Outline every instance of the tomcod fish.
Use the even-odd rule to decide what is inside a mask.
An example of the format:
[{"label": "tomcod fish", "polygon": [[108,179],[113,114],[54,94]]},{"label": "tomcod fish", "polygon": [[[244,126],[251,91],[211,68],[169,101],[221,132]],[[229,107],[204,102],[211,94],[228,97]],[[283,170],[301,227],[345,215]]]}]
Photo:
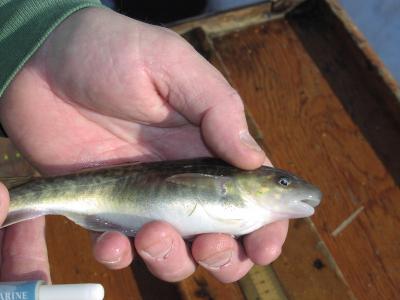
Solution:
[{"label": "tomcod fish", "polygon": [[39,178],[10,189],[10,208],[3,227],[26,220],[45,215],[62,215],[84,228],[95,231],[104,231],[115,230],[133,237],[144,223],[156,220],[166,221],[177,229],[185,239],[203,233],[223,233],[239,236],[249,233],[267,224],[278,220],[307,217],[313,215],[315,207],[320,203],[321,193],[316,187],[283,170],[264,166],[252,171],[241,170],[218,159],[208,158],[199,159],[140,163],[101,169],[88,170],[74,174],[44,178]]}]

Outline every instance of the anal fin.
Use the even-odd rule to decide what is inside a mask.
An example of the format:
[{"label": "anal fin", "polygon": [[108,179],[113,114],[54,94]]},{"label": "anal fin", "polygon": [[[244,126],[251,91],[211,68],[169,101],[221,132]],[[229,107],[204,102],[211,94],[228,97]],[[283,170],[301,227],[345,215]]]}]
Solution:
[{"label": "anal fin", "polygon": [[4,228],[14,224],[33,219],[42,216],[44,216],[46,213],[42,211],[37,211],[29,209],[23,209],[25,210],[21,210],[10,212],[9,212],[5,220],[1,226],[0,228]]}]

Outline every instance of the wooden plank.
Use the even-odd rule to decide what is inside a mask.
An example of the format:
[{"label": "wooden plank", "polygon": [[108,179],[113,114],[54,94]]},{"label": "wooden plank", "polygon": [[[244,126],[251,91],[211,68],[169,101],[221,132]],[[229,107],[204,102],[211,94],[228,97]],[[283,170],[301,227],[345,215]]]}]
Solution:
[{"label": "wooden plank", "polygon": [[[343,26],[349,22],[343,24],[324,1],[311,2],[307,5],[299,6],[300,14],[296,13],[289,15],[288,20],[303,46],[309,54],[348,113],[359,128],[379,157],[396,181],[400,185],[400,161],[398,157],[400,146],[398,133],[400,121],[400,92],[377,56],[368,48],[368,43],[355,33],[348,32],[349,25]],[[357,79],[349,82],[349,78]],[[332,52],[332,45],[336,46]]]},{"label": "wooden plank", "polygon": [[341,35],[346,44],[349,55],[353,56],[361,69],[364,70],[364,77],[380,94],[382,99],[385,103],[395,119],[400,123],[400,85],[386,67],[383,62],[370,45],[362,33],[352,22],[345,9],[341,7],[339,0],[326,0],[317,4],[325,7],[318,9],[323,11],[327,22],[335,26],[334,30],[337,34]]},{"label": "wooden plank", "polygon": [[[214,39],[214,44],[232,81],[243,96],[250,111],[264,134],[264,145],[275,165],[293,171],[320,186],[326,197],[313,218],[319,233],[328,247],[355,296],[361,299],[393,299],[400,284],[400,254],[399,237],[396,231],[400,224],[399,217],[400,191],[393,178],[393,172],[385,168],[384,160],[370,144],[371,140],[351,117],[343,103],[351,99],[353,104],[358,103],[357,108],[367,103],[369,113],[370,103],[381,103],[379,91],[365,81],[358,66],[335,35],[330,36],[333,27],[321,22],[323,18],[314,18],[314,23],[307,27],[309,33],[318,32],[308,39],[301,39],[298,33],[307,17],[318,16],[320,12],[313,11],[311,15],[293,17],[290,23],[285,20],[274,21],[264,25],[252,27]],[[370,114],[370,122],[382,125],[381,132],[389,132],[388,138],[400,137],[398,126],[384,108],[374,105],[377,114]],[[301,282],[305,278],[297,277],[287,281],[281,276],[281,281],[287,285],[286,290],[306,288]],[[290,264],[302,264],[302,256],[290,257]],[[324,69],[314,61],[319,59],[326,62]],[[320,50],[320,56],[308,50],[313,47]],[[318,299],[320,295],[314,290],[311,299]],[[346,293],[344,283],[342,287]]]},{"label": "wooden plank", "polygon": [[119,299],[140,300],[142,298],[137,285],[130,268],[126,268],[118,271],[112,271],[95,261],[92,254],[91,240],[89,232],[62,217],[56,216],[48,216],[46,219],[46,235],[53,284],[78,283],[101,283],[104,287],[106,295],[105,299],[110,300]]},{"label": "wooden plank", "polygon": [[[185,33],[196,28],[201,28],[207,32],[223,31],[224,32],[230,29],[235,28],[237,29],[242,26],[246,27],[250,24],[256,24],[262,22],[264,22],[268,19],[270,19],[271,7],[270,3],[269,3],[254,7],[252,6],[245,9],[241,9],[236,11],[231,11],[209,17],[192,20],[188,20],[182,23],[172,24],[170,28],[180,34]],[[237,24],[241,22],[241,25]]]},{"label": "wooden plank", "polygon": [[[348,299],[348,295],[349,291],[337,274],[337,270],[327,250],[315,231],[310,224],[305,223],[301,226],[294,226],[292,223],[285,249],[279,262],[284,262],[283,267],[279,264],[276,265],[281,276],[284,281],[288,281],[291,284],[284,284],[288,295],[294,299],[307,299],[311,294],[316,293],[325,295],[329,299]],[[202,29],[198,28],[187,32],[184,36],[196,49],[200,53],[222,72],[231,82],[236,87],[235,82],[230,79],[229,66],[224,65],[215,49],[211,40]],[[265,146],[264,136],[268,132],[261,129],[247,108],[248,119],[250,130],[252,134],[260,144],[264,144],[264,148],[270,157],[270,150]],[[314,267],[314,261],[319,261],[326,267],[318,269]],[[243,284],[249,282],[250,278],[245,278]],[[246,55],[252,55],[248,48]],[[297,274],[308,275],[298,277]],[[302,244],[300,250],[297,245]],[[304,258],[299,262],[299,257]],[[205,280],[212,280],[210,277]]]},{"label": "wooden plank", "polygon": [[352,299],[353,295],[351,291],[344,282],[344,281],[334,259],[327,248],[314,229],[312,223],[307,220],[295,220],[290,223],[288,237],[281,256],[277,261],[273,263],[273,268],[280,279],[281,283],[284,287],[289,299],[329,299],[333,300],[340,299]]}]

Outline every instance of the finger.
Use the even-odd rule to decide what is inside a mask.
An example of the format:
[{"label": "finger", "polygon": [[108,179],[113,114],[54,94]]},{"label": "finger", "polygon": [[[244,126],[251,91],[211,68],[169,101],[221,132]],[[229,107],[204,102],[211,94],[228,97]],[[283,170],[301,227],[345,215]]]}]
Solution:
[{"label": "finger", "polygon": [[50,276],[49,267],[45,237],[45,217],[41,217],[13,225],[6,229],[3,237],[2,252],[1,280],[5,281],[38,280],[42,280],[50,282]]},{"label": "finger", "polygon": [[142,258],[150,271],[152,273],[159,278],[166,281],[173,282],[179,281],[191,275],[195,270],[195,264],[184,241],[172,226],[163,222],[153,222],[145,225],[143,227],[138,233],[135,239],[135,247],[138,253]]},{"label": "finger", "polygon": [[264,167],[265,166],[273,167],[273,165],[271,161],[268,157],[265,157],[265,159],[263,163]]},{"label": "finger", "polygon": [[201,125],[204,138],[206,143],[215,154],[230,163],[244,169],[253,169],[259,167],[264,160],[265,155],[263,151],[248,131],[245,116],[243,111],[238,111],[233,107],[227,107],[217,106],[207,111],[204,117]]},{"label": "finger", "polygon": [[196,238],[192,246],[192,251],[194,259],[202,266],[212,273],[217,279],[225,283],[237,281],[247,273],[253,265],[250,259],[247,258],[244,250],[240,244],[230,236],[223,234],[203,234]]},{"label": "finger", "polygon": [[[188,125],[178,128],[158,130],[160,131],[158,136],[153,138],[148,145],[153,148],[154,153],[162,153],[163,158],[168,160],[181,159],[188,159],[202,157],[208,157],[213,156],[204,144],[199,128],[193,125]],[[148,133],[148,128],[144,128],[142,131],[144,135]]]},{"label": "finger", "polygon": [[244,245],[246,252],[248,256],[255,264],[262,265],[267,265],[271,263],[279,257],[283,245],[287,235],[289,220],[283,220],[265,226],[259,229],[244,237]]},{"label": "finger", "polygon": [[9,204],[9,194],[7,189],[4,184],[0,182],[0,224],[2,224],[7,216]]},{"label": "finger", "polygon": [[208,147],[218,156],[239,167],[250,169],[258,167],[264,162],[265,154],[249,133],[244,111],[242,99],[217,70],[192,49],[186,46],[186,53],[184,45],[177,43],[181,56],[179,64],[172,64],[162,73],[156,72],[152,75],[156,77],[155,84],[160,84],[159,90],[165,89],[165,85],[169,86],[164,95],[172,107],[173,107],[193,123],[201,126],[203,137]]},{"label": "finger", "polygon": [[[3,223],[7,215],[9,204],[9,194],[7,189],[4,185],[4,184],[0,182],[0,224],[4,224]],[[0,230],[0,249],[2,249],[2,243],[4,234],[4,230]],[[2,264],[2,254],[0,250],[0,267]]]},{"label": "finger", "polygon": [[126,267],[130,265],[133,259],[132,247],[128,238],[124,235],[118,232],[106,232],[97,237],[93,248],[93,252],[96,259],[98,261],[106,266],[111,269],[121,269]]}]

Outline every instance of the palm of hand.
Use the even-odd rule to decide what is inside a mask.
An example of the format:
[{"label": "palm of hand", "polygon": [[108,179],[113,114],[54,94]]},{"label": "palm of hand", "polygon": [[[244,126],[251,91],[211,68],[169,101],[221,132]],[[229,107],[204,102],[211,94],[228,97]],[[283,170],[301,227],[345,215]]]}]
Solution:
[{"label": "palm of hand", "polygon": [[[250,147],[243,147],[238,133],[246,132],[247,128],[240,99],[217,71],[210,66],[184,42],[171,32],[122,17],[113,13],[95,9],[87,9],[76,14],[68,19],[54,32],[46,43],[17,76],[5,94],[0,113],[7,132],[17,146],[43,173],[54,174],[102,163],[114,163],[138,160],[177,159],[215,154],[241,167],[250,168],[260,165],[265,156],[250,143]],[[231,264],[223,269],[210,268],[216,277],[224,281],[236,280],[245,274],[252,263],[246,256],[242,247],[230,237],[209,235],[200,236],[193,245],[193,258],[176,232],[165,224],[153,224],[142,230],[135,240],[135,246],[155,275],[166,280],[179,280],[193,272],[194,260],[200,262],[218,250],[222,242],[231,252]],[[132,253],[126,238],[115,234],[101,239],[94,248],[98,259],[112,268],[124,267],[130,262]],[[286,233],[287,223],[281,223],[249,236],[248,252],[254,252],[255,243],[250,240],[264,241],[266,232],[278,233],[274,241],[263,244],[279,244],[268,254],[254,254],[252,260],[267,264],[277,256]],[[36,238],[37,252],[31,252],[30,260],[46,256],[44,239],[40,237],[43,220],[36,220],[36,226],[20,224],[7,231],[3,247],[15,243],[15,235],[22,232]],[[160,261],[151,257],[146,258],[147,252],[143,250],[165,235],[169,236],[176,246],[169,258],[160,265]],[[47,262],[27,262],[23,268],[16,260],[22,253],[15,253],[3,262],[2,275],[7,270],[19,276],[22,270],[27,275],[26,265],[48,272]],[[125,256],[116,263],[110,263],[111,243],[121,245]]]},{"label": "palm of hand", "polygon": [[[89,41],[83,42],[92,30],[83,24],[80,28],[86,29],[74,33],[73,43],[77,45],[73,50],[57,48],[61,41],[72,34],[67,21],[37,54],[18,76],[10,88],[9,94],[13,94],[13,88],[25,87],[17,92],[6,109],[15,112],[8,128],[16,143],[39,168],[46,173],[64,171],[64,168],[77,168],[101,161],[142,159],[168,159],[190,157],[209,154],[202,140],[200,133],[199,122],[204,109],[199,106],[198,111],[190,112],[188,119],[175,109],[184,106],[186,100],[179,96],[173,97],[174,90],[169,87],[170,80],[168,72],[189,63],[188,59],[194,58],[199,60],[189,47],[174,35],[157,29],[148,30],[150,36],[140,41],[141,49],[136,44],[138,40],[134,33],[132,41],[126,41],[126,35],[116,39],[111,33],[116,28],[108,28],[109,32],[102,32],[98,38],[94,37]],[[171,43],[174,49],[180,49],[179,53],[156,53],[151,48],[152,43],[159,44]],[[180,55],[184,51],[188,52],[190,58]],[[165,63],[162,65],[152,65],[152,61]],[[25,120],[17,126],[13,125],[18,120]],[[90,23],[95,28],[102,25]],[[111,40],[101,39],[103,35]],[[221,84],[227,84],[220,77]],[[143,28],[134,28],[139,32]],[[50,166],[48,162],[57,163]],[[7,116],[3,116],[7,124]],[[125,48],[126,53],[120,53]]]}]

